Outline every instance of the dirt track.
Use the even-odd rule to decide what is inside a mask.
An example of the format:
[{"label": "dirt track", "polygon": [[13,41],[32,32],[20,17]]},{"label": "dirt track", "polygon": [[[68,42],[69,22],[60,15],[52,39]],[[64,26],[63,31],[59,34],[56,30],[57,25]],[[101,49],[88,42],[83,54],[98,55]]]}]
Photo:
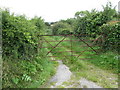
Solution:
[{"label": "dirt track", "polygon": [[[97,84],[91,81],[86,80],[88,79],[82,78],[79,80],[74,82],[76,83],[72,83],[70,82],[73,82],[73,80],[71,80],[71,76],[73,75],[71,71],[69,69],[69,67],[68,67],[62,63],[62,60],[57,60],[57,61],[59,64],[59,66],[58,66],[56,74],[51,78],[50,83],[50,87],[48,88],[57,88],[61,87],[66,88],[73,88],[71,87],[78,88],[86,88],[84,87],[89,88],[103,88],[97,85],[95,85]],[[72,84],[70,84],[66,85],[65,83],[70,83]],[[52,84],[53,83],[55,84]]]}]

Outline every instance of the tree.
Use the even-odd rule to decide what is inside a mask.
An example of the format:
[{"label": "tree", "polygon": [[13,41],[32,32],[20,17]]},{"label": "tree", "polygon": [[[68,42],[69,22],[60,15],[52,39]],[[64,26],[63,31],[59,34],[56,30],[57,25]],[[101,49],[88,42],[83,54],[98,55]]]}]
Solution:
[{"label": "tree", "polygon": [[75,16],[77,23],[75,29],[75,33],[82,34],[86,34],[87,36],[87,34],[92,37],[96,38],[97,36],[101,34],[99,31],[99,27],[103,25],[104,24],[105,24],[109,21],[114,19],[115,17],[116,19],[117,14],[115,8],[115,6],[113,9],[111,4],[109,1],[106,6],[103,6],[103,11],[97,11],[94,9],[90,11],[92,12],[87,11],[83,11],[77,12],[76,11]]},{"label": "tree", "polygon": [[108,21],[112,20],[117,14],[116,9],[115,11],[116,6],[113,7],[111,3],[112,2],[109,2],[105,5],[107,6],[102,6],[103,8],[103,15],[106,19]]},{"label": "tree", "polygon": [[[61,22],[61,21],[57,23],[56,23],[52,26],[53,34],[54,35],[63,34],[63,32],[70,32],[68,34],[71,32],[72,32],[71,26],[67,23]],[[67,34],[68,33],[66,33],[66,34]]]}]

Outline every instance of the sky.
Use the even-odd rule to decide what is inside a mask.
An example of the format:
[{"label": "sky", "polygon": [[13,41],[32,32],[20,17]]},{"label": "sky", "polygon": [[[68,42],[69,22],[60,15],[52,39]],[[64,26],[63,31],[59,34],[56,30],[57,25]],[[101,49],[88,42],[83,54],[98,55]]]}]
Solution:
[{"label": "sky", "polygon": [[112,2],[112,5],[115,6],[117,5],[117,8],[115,9],[118,9],[118,3],[120,0],[0,0],[0,7],[2,7],[9,8],[9,9],[11,13],[13,12],[17,15],[23,15],[23,14],[27,16],[29,18],[33,18],[35,16],[41,17],[40,16],[45,20],[43,21],[49,22],[53,22],[58,21],[62,19],[73,18],[76,12],[78,11],[89,10],[89,11],[93,9],[102,10],[102,5],[107,5],[105,4],[109,1]]}]

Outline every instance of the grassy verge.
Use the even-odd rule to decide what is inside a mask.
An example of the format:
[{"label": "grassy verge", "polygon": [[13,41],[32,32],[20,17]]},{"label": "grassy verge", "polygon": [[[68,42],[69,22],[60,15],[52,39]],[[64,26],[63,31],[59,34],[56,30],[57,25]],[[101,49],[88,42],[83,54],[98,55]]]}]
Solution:
[{"label": "grassy verge", "polygon": [[[101,52],[99,49],[101,48],[97,46],[92,46],[93,49],[97,51],[97,56],[96,54],[95,56],[96,52],[93,51],[90,47],[86,47],[87,45],[85,43],[81,42],[72,42],[72,48],[73,51],[78,51],[71,54],[75,54],[80,55],[79,59],[83,60],[80,58],[86,58],[86,60],[84,60],[89,62],[102,69],[107,70],[113,73],[118,74],[118,60],[119,56],[116,52],[112,51]],[[71,43],[66,42],[65,41],[63,45],[66,45]],[[86,42],[89,44],[90,44],[90,42]],[[86,51],[84,52],[82,54],[82,51]],[[92,51],[87,51],[87,50],[91,50]],[[71,48],[67,48],[67,49],[71,49]],[[87,60],[87,58],[91,58],[89,59]],[[74,37],[73,40],[75,40]],[[73,57],[74,59],[76,58],[74,57]]]},{"label": "grassy verge", "polygon": [[53,74],[54,76],[55,71],[54,66],[54,62],[51,62],[50,59],[52,58],[44,57],[46,53],[44,52],[47,52],[47,49],[43,49],[42,53],[34,58],[35,59],[31,61],[27,60],[4,60],[3,63],[3,84],[2,82],[3,88],[37,88],[44,84]]}]

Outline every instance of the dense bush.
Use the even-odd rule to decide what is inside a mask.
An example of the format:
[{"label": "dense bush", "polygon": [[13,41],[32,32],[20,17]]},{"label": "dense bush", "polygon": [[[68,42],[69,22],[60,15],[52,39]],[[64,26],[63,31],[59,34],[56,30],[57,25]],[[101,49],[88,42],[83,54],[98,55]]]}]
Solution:
[{"label": "dense bush", "polygon": [[2,26],[3,32],[2,30],[3,46],[3,58],[7,56],[7,57],[11,57],[17,59],[21,58],[22,59],[30,59],[34,57],[38,52],[37,50],[38,46],[38,41],[39,39],[38,34],[39,36],[42,32],[41,31],[43,30],[44,24],[41,18],[35,18],[31,20],[27,20],[26,17],[21,15],[22,16],[15,16],[13,13],[11,16],[8,10],[3,10],[2,13]]},{"label": "dense bush", "polygon": [[47,54],[48,50],[44,48],[45,49],[40,49],[40,45],[42,45],[41,40],[42,42],[42,38],[38,35],[44,34],[46,29],[44,23],[44,22],[41,18],[37,17],[32,18],[34,19],[29,20],[24,16],[23,15],[17,16],[13,14],[9,14],[11,13],[7,10],[1,10],[2,14],[2,39],[3,47],[2,45],[3,53],[3,66],[2,71],[3,69],[2,80],[2,87],[5,88],[36,88],[40,87],[40,85],[44,84],[48,79],[48,78],[54,74],[53,63],[48,60],[51,58],[46,57],[46,52]]},{"label": "dense bush", "polygon": [[119,31],[119,23],[113,24],[107,23],[111,21],[115,21],[117,20],[117,16],[118,14],[116,10],[115,11],[115,7],[112,7],[112,5],[109,1],[106,6],[103,6],[103,11],[96,11],[94,8],[91,12],[87,11],[84,11],[76,12],[75,16],[76,20],[76,26],[74,32],[76,34],[80,34],[82,35],[77,37],[84,37],[82,36],[87,37],[94,38],[94,42],[95,42],[100,45],[103,49],[104,50],[108,50],[113,49],[117,50],[119,49],[118,46],[119,42],[118,40],[120,32]]},{"label": "dense bush", "polygon": [[104,49],[108,49],[106,50],[112,49],[116,49],[118,51],[120,48],[119,49],[120,41],[119,43],[120,33],[120,22],[116,23],[111,24],[113,23],[111,23],[105,24],[101,26],[99,30],[101,33],[104,41],[102,47]]},{"label": "dense bush", "polygon": [[71,27],[68,23],[62,22],[57,22],[59,23],[55,23],[52,27],[52,33],[53,35],[66,34],[70,34],[72,31]]},{"label": "dense bush", "polygon": [[77,23],[77,25],[75,29],[75,32],[78,33],[84,33],[92,35],[94,34],[95,36],[97,35],[99,31],[98,30],[99,26],[101,26],[114,18],[117,18],[117,13],[114,6],[113,8],[112,5],[110,2],[105,6],[103,6],[103,11],[98,11],[94,9],[90,11],[92,12],[86,11],[88,10],[84,11],[76,12],[75,15]]}]

